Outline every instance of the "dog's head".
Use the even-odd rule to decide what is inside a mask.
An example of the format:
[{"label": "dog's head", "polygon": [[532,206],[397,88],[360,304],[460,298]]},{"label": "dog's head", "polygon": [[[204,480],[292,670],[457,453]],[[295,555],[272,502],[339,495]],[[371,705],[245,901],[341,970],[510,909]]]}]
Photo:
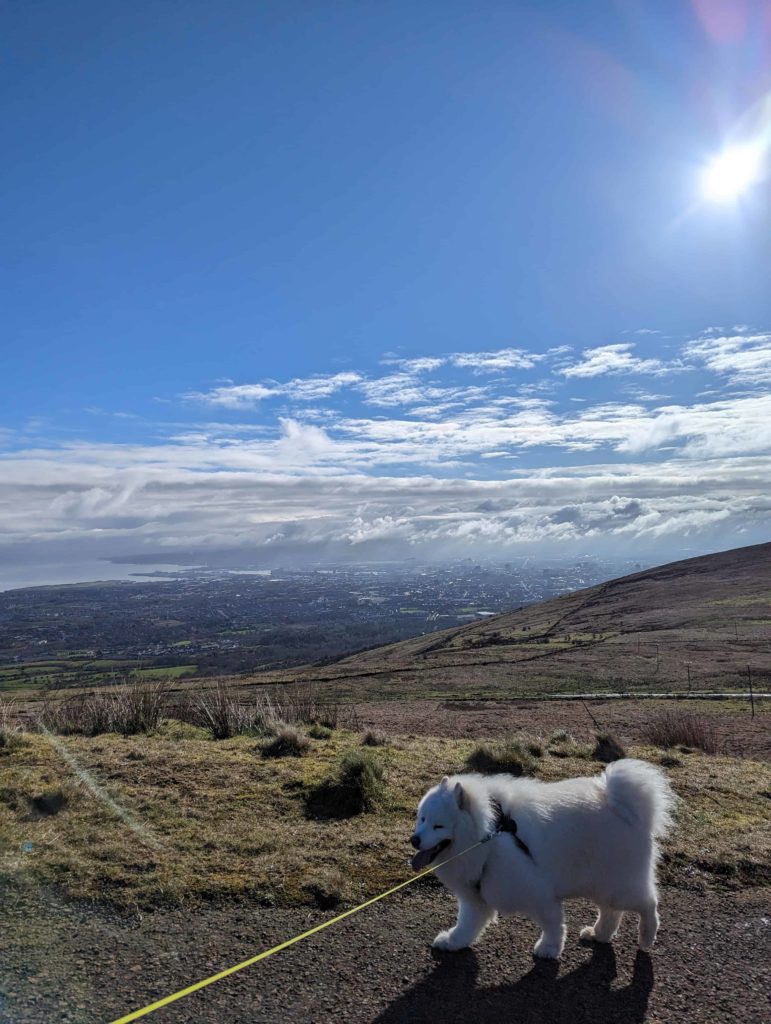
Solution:
[{"label": "dog's head", "polygon": [[430,790],[423,798],[418,807],[415,830],[409,841],[417,851],[410,862],[414,870],[422,870],[428,867],[441,857],[447,858],[455,852],[452,848],[455,838],[460,815],[467,809],[468,796],[459,781],[452,785],[449,777],[445,776],[439,785]]}]

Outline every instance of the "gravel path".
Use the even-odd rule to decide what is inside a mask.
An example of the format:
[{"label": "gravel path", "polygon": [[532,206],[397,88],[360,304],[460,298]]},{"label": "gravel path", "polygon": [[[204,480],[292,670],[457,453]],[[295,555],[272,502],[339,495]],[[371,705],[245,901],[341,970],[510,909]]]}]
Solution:
[{"label": "gravel path", "polygon": [[[532,924],[516,919],[504,921],[488,932],[474,952],[434,954],[428,945],[435,932],[452,922],[454,902],[436,883],[421,883],[296,946],[144,1018],[154,1024],[258,1024],[262,1022],[334,1024],[502,1024],[509,1021],[524,1024],[681,1024],[759,1024],[770,1019],[768,1000],[771,953],[771,900],[767,889],[728,894],[664,889],[660,940],[651,956],[636,951],[633,922],[627,919],[613,948],[579,944],[577,927],[592,920],[587,904],[570,904],[567,952],[559,965],[534,960],[529,953],[538,933]],[[101,1024],[240,961],[330,916],[324,913],[259,908],[243,903],[161,911],[136,919],[122,919],[98,909],[66,903],[53,894],[6,885],[0,887],[0,1020],[5,1024]]]}]

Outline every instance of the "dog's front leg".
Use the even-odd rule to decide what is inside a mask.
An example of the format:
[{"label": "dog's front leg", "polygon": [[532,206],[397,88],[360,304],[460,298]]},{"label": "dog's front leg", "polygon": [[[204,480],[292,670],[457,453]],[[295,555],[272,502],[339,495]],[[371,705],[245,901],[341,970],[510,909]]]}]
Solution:
[{"label": "dog's front leg", "polygon": [[465,894],[458,897],[458,915],[456,925],[450,929],[439,933],[434,940],[432,946],[437,949],[451,951],[463,949],[473,944],[480,936],[484,930],[497,916],[495,911],[475,895]]},{"label": "dog's front leg", "polygon": [[533,919],[542,929],[542,933],[534,948],[534,956],[550,959],[560,959],[564,947],[566,934],[563,909],[561,903],[555,901],[553,904],[540,908],[538,915],[533,915]]}]

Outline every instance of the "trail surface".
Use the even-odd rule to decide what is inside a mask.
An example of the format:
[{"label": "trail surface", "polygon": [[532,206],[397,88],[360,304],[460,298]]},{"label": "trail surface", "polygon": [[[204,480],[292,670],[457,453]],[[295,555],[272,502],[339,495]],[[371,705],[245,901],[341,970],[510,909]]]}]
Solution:
[{"label": "trail surface", "polygon": [[[530,952],[538,931],[521,919],[502,921],[488,932],[474,951],[438,955],[430,950],[431,937],[453,920],[454,900],[434,883],[424,884],[377,905],[261,963],[144,1018],[154,1024],[261,1024],[366,1024],[642,1024],[759,1023],[768,1020],[769,964],[771,960],[771,904],[768,889],[719,894],[664,889],[660,938],[651,956],[636,951],[633,920],[627,919],[613,947],[579,944],[577,928],[593,919],[589,905],[570,903],[568,942],[561,964],[534,961]],[[0,885],[0,1020],[5,1024],[102,1024],[248,957],[330,916],[333,912],[267,909],[246,904],[175,909],[126,920],[93,907],[69,904],[50,892]]]}]

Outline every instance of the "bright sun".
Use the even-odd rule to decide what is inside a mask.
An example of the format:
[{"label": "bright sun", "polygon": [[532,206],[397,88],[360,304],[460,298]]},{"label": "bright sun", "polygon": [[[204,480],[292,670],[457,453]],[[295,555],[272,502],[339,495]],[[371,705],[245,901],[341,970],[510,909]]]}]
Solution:
[{"label": "bright sun", "polygon": [[736,198],[759,179],[761,171],[760,155],[754,146],[744,146],[727,149],[713,159],[702,173],[702,191],[705,198],[715,201],[728,201]]}]

